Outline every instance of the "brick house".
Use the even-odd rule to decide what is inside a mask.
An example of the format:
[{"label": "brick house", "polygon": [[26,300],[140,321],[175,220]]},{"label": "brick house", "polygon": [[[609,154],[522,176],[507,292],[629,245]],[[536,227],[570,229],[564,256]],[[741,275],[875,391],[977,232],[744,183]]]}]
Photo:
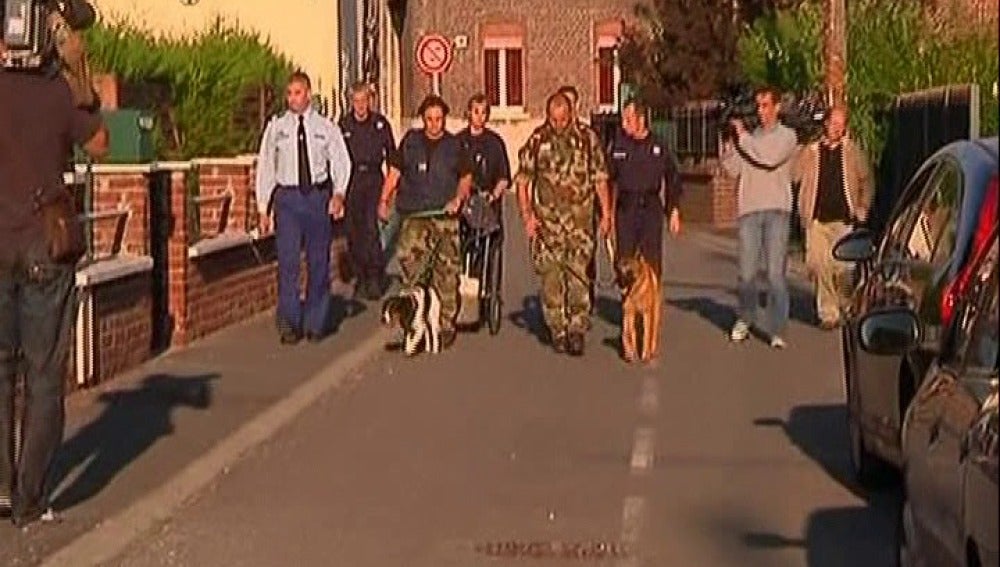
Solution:
[{"label": "brick house", "polygon": [[442,80],[441,94],[458,112],[472,93],[479,91],[486,92],[494,106],[493,118],[510,121],[536,119],[543,115],[545,98],[562,84],[573,84],[581,91],[581,112],[616,107],[619,95],[620,71],[615,61],[616,44],[621,32],[623,18],[631,16],[635,0],[432,0],[409,0],[406,4],[404,33],[402,38],[403,70],[402,84],[404,113],[412,116],[422,97],[431,90],[431,81],[413,62],[417,42],[425,33],[439,33],[450,39],[454,46],[454,60]]}]

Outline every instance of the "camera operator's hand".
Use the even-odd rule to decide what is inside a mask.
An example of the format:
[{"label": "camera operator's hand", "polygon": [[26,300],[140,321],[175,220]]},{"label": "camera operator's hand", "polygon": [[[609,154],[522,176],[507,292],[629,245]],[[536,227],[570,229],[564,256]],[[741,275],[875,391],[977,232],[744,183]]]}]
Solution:
[{"label": "camera operator's hand", "polygon": [[80,108],[95,110],[99,105],[93,86],[87,58],[85,42],[82,31],[75,30],[60,12],[53,12],[49,17],[48,25],[54,33],[56,48],[60,62],[61,73],[69,85],[72,93],[75,105]]},{"label": "camera operator's hand", "polygon": [[735,118],[729,121],[737,136],[741,136],[747,133],[747,129],[745,125],[742,120],[738,118]]}]

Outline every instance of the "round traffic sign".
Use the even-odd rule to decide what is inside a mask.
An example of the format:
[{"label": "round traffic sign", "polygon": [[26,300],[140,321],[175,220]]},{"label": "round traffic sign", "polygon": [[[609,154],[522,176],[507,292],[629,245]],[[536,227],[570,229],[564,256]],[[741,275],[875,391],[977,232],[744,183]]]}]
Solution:
[{"label": "round traffic sign", "polygon": [[422,37],[419,41],[416,48],[416,62],[419,68],[424,72],[428,74],[439,74],[444,72],[450,66],[453,56],[452,46],[450,40],[439,34],[429,34]]}]

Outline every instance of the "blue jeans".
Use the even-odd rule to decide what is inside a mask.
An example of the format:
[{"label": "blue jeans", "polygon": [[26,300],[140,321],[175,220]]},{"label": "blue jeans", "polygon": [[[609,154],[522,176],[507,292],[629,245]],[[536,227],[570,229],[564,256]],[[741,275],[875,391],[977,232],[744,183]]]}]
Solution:
[{"label": "blue jeans", "polygon": [[[0,266],[0,497],[11,497],[15,512],[27,513],[47,506],[47,478],[52,460],[62,440],[64,424],[64,409],[63,400],[70,340],[69,332],[75,312],[74,266],[54,265],[45,260]],[[14,383],[19,370],[23,371],[25,378],[25,394],[21,433],[20,454],[15,463]]]},{"label": "blue jeans", "polygon": [[[787,253],[790,228],[790,213],[778,210],[770,210],[746,214],[739,219],[739,315],[742,320],[773,336],[782,334],[787,326],[789,315],[789,295],[786,277]],[[759,294],[756,283],[758,274],[762,269],[766,273],[767,287],[766,321],[757,321]]]},{"label": "blue jeans", "polygon": [[[330,305],[330,252],[333,226],[328,211],[330,192],[313,189],[302,192],[296,187],[281,187],[274,198],[276,242],[278,261],[278,301],[277,314],[279,330],[322,335],[325,331]],[[304,246],[308,273],[304,312],[300,297],[300,254]]]}]

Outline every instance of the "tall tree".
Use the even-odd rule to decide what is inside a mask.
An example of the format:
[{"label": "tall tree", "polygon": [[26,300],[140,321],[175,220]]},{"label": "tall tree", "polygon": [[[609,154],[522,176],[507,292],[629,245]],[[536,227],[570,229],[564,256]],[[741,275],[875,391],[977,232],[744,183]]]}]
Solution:
[{"label": "tall tree", "polygon": [[626,81],[636,85],[640,94],[655,106],[668,106],[691,100],[715,97],[729,85],[739,80],[741,75],[736,58],[736,47],[739,34],[745,24],[766,11],[802,0],[647,0],[635,6],[636,21],[626,27],[620,51],[620,59]]}]

